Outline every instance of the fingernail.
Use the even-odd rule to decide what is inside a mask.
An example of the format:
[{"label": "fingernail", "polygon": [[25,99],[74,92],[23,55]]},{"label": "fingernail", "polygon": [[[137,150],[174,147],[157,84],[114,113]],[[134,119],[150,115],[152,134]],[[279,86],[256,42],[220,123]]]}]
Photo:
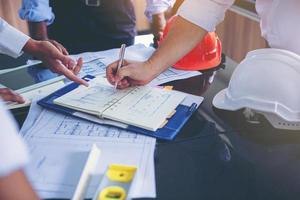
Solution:
[{"label": "fingernail", "polygon": [[19,103],[25,103],[25,100],[22,96],[21,98],[20,96]]},{"label": "fingernail", "polygon": [[76,62],[72,59],[71,58],[70,64],[72,68],[76,65]]},{"label": "fingernail", "polygon": [[88,87],[90,85],[86,82],[84,82],[84,86]]}]

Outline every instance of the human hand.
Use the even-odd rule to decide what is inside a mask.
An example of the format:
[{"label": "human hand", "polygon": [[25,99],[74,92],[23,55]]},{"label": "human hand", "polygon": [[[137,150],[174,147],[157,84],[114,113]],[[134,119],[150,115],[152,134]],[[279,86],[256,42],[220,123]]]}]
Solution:
[{"label": "human hand", "polygon": [[150,66],[147,62],[137,62],[124,60],[124,64],[122,68],[121,68],[117,71],[118,60],[108,66],[106,69],[106,76],[109,82],[113,85],[117,82],[118,82],[118,86],[116,86],[120,89],[123,89],[132,86],[144,85],[148,83],[156,77],[157,73]]},{"label": "human hand", "polygon": [[61,53],[65,55],[69,55],[69,53],[65,47],[63,45],[56,41],[51,39],[47,39],[43,41],[48,41],[49,42],[57,48]]},{"label": "human hand", "polygon": [[69,55],[68,51],[66,49],[63,45],[56,41],[48,38],[48,32],[47,23],[46,21],[42,21],[40,22],[29,22],[30,32],[31,37],[36,40],[43,41],[47,41],[54,45],[61,53],[65,55]]},{"label": "human hand", "polygon": [[73,81],[83,85],[88,86],[88,83],[84,80],[76,76],[79,72],[81,69],[83,62],[81,58],[76,62],[71,58],[70,57],[65,55],[51,43],[48,41],[38,41],[31,39],[25,44],[23,50],[26,52],[36,57],[42,61],[50,70],[56,73],[65,75],[68,78]]},{"label": "human hand", "polygon": [[20,95],[8,88],[0,88],[0,96],[4,101],[8,101],[20,103],[20,104],[25,102],[24,98]]}]

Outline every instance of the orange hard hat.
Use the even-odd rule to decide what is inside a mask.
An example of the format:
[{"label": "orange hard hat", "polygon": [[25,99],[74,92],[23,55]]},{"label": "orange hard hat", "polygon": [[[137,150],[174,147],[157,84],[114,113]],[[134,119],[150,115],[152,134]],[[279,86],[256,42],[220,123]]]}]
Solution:
[{"label": "orange hard hat", "polygon": [[[221,42],[215,32],[208,32],[196,47],[178,61],[173,67],[177,69],[190,70],[205,70],[209,69],[214,68],[220,64],[221,62],[221,55],[222,49]],[[174,20],[175,20],[176,16],[174,16],[168,21],[163,33],[163,35],[159,42],[159,44],[161,43],[168,33],[171,25]]]}]

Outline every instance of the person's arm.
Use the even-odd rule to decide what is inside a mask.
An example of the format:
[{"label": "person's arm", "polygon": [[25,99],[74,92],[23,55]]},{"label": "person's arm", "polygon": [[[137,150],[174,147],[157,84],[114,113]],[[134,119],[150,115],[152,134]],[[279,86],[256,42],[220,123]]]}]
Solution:
[{"label": "person's arm", "polygon": [[[32,39],[28,36],[11,26],[0,17],[0,53],[8,55],[12,57],[16,58],[21,55],[23,51],[28,53],[34,56],[43,61],[43,62],[48,68],[54,72],[65,75],[69,79],[81,84],[88,85],[87,82],[77,77],[76,75],[80,70],[82,66],[82,59],[78,60],[78,62],[73,61],[70,57],[64,55],[53,45],[47,41],[37,41]],[[19,103],[24,103],[25,100],[18,94],[14,92],[8,88],[0,88],[0,96],[3,100],[7,101],[11,101]]]},{"label": "person's arm", "polygon": [[158,47],[158,43],[162,37],[163,36],[163,32],[167,23],[166,16],[165,18],[165,13],[157,13],[159,14],[155,14],[152,16],[152,20],[151,27],[154,38],[153,37],[154,47],[156,48]]},{"label": "person's arm", "polygon": [[47,26],[53,23],[55,17],[51,7],[49,5],[49,0],[22,0],[22,4],[20,9],[19,11],[19,15],[21,19],[26,20],[32,22],[45,22]]},{"label": "person's arm", "polygon": [[20,9],[19,11],[19,15],[21,19],[28,21],[30,30],[30,34],[33,39],[38,40],[47,40],[48,38],[47,25],[49,25],[53,23],[55,17],[51,7],[49,5],[49,0],[22,0],[22,4]]},{"label": "person's arm", "polygon": [[33,190],[26,178],[22,170],[29,162],[29,155],[27,147],[21,137],[18,133],[17,125],[12,116],[4,107],[4,106],[0,99],[0,138],[1,136],[0,143],[0,199],[11,200],[35,200],[39,199]]},{"label": "person's arm", "polygon": [[195,47],[202,39],[204,35],[208,32],[214,31],[217,24],[222,21],[226,10],[233,4],[234,0],[185,0],[185,1],[178,11],[179,17],[174,21],[167,36],[159,47],[147,61],[143,62],[128,63],[116,73],[116,63],[109,65],[107,69],[107,77],[109,82],[113,84],[117,80],[124,79],[118,83],[120,83],[118,87],[123,88],[133,85],[142,85],[148,83],[162,72],[175,63]]},{"label": "person's arm", "polygon": [[151,28],[154,36],[154,44],[156,48],[158,45],[157,41],[158,42],[162,36],[163,35],[163,31],[166,25],[166,21],[165,12],[169,10],[175,4],[175,0],[146,0],[146,7],[145,14],[151,24]]},{"label": "person's arm", "polygon": [[135,62],[133,63],[125,61],[125,66],[118,70],[118,73],[116,77],[115,71],[116,67],[116,63],[111,64],[107,69],[107,76],[108,80],[112,85],[116,80],[120,80],[126,77],[130,77],[121,81],[118,87],[121,88],[125,88],[131,85],[143,85],[148,83],[174,63],[184,55],[194,48],[195,46],[202,38],[207,32],[207,31],[192,23],[179,16],[171,27],[168,35],[159,47],[154,53],[147,61],[143,62]]},{"label": "person's arm", "polygon": [[[87,85],[87,82],[77,77],[76,75],[80,70],[82,66],[82,59],[78,60],[78,62],[73,61],[70,57],[64,55],[53,45],[47,41],[37,41],[32,39],[28,36],[11,26],[2,19],[0,17],[0,53],[8,55],[12,57],[16,58],[21,55],[23,51],[28,53],[42,60],[45,65],[51,70],[57,73],[65,75],[69,79],[82,84]],[[13,92],[8,89],[0,89],[0,96],[8,101],[15,101],[20,103],[25,102],[20,96]]]},{"label": "person's arm", "polygon": [[19,15],[21,19],[28,21],[29,27],[30,35],[33,39],[38,40],[48,41],[54,45],[57,49],[63,53],[63,54],[68,55],[68,52],[65,47],[58,42],[54,40],[48,38],[48,33],[47,26],[53,23],[55,17],[51,7],[49,5],[49,0],[23,0],[22,3],[21,9],[19,11]]},{"label": "person's arm", "polygon": [[65,76],[71,80],[80,84],[87,86],[88,84],[86,81],[76,76],[80,71],[83,63],[83,61],[80,57],[76,63],[71,57],[65,55],[51,43],[48,41],[39,41],[31,39],[29,39],[27,43],[24,46],[22,50],[27,53],[32,55],[39,59],[52,71],[56,73],[61,74]]},{"label": "person's arm", "polygon": [[39,198],[37,195],[33,190],[24,173],[22,170],[18,170],[4,177],[0,177],[0,199],[11,200],[39,200]]}]

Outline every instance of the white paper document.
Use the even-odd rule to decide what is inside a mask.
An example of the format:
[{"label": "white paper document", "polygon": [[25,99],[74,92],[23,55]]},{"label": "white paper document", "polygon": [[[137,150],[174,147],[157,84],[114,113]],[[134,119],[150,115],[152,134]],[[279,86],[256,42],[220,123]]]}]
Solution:
[{"label": "white paper document", "polygon": [[[135,165],[138,169],[133,187],[130,193],[130,197],[155,197],[156,193],[155,188],[154,158],[155,138],[140,135],[112,127],[106,127],[70,117],[47,110],[42,110],[40,116],[35,121],[34,125],[25,127],[26,131],[22,130],[22,133],[29,146],[31,155],[31,162],[26,170],[28,176],[35,189],[42,198],[71,198],[74,192],[91,147],[95,143],[101,150],[101,155],[98,171],[99,176],[94,178],[89,188],[87,197],[92,197],[100,180],[102,174],[109,164],[113,164]],[[37,113],[39,109],[31,109]]]},{"label": "white paper document", "polygon": [[[75,55],[71,55],[72,58],[75,59],[82,57],[84,62],[83,66],[78,76],[82,77],[89,74],[94,76],[101,75],[105,76],[107,66],[118,59],[119,53],[119,49],[113,49],[109,50],[96,52],[87,52]],[[169,82],[171,81],[185,79],[200,75],[202,74],[198,71],[194,71],[178,70],[170,67],[151,82],[149,84],[152,86],[154,86]],[[147,60],[153,53],[156,50],[152,47],[147,47],[141,44],[137,44],[126,48],[125,57],[128,60],[143,61]],[[36,60],[30,60],[26,63],[31,64],[38,62]]]},{"label": "white paper document", "polygon": [[171,67],[162,73],[157,77],[151,81],[148,85],[155,86],[163,84],[169,82],[177,80],[180,80],[190,78],[196,76],[201,75],[201,73],[197,71],[195,71],[179,70]]},{"label": "white paper document", "polygon": [[[76,55],[72,55],[76,59],[82,57],[85,63],[84,63],[81,71],[79,75],[81,77],[88,74],[96,76],[97,75],[105,75],[106,71],[106,66],[113,62],[117,60],[119,55],[119,49],[111,49],[111,50],[96,52],[89,52]],[[178,70],[170,67],[151,82],[149,84],[152,86],[160,85],[161,84],[176,80],[185,79],[200,75],[202,74],[197,71]],[[143,61],[147,60],[153,53],[155,49],[151,47],[146,47],[142,44],[138,44],[126,48],[125,57],[128,60]],[[94,60],[98,58],[98,60]]]}]

